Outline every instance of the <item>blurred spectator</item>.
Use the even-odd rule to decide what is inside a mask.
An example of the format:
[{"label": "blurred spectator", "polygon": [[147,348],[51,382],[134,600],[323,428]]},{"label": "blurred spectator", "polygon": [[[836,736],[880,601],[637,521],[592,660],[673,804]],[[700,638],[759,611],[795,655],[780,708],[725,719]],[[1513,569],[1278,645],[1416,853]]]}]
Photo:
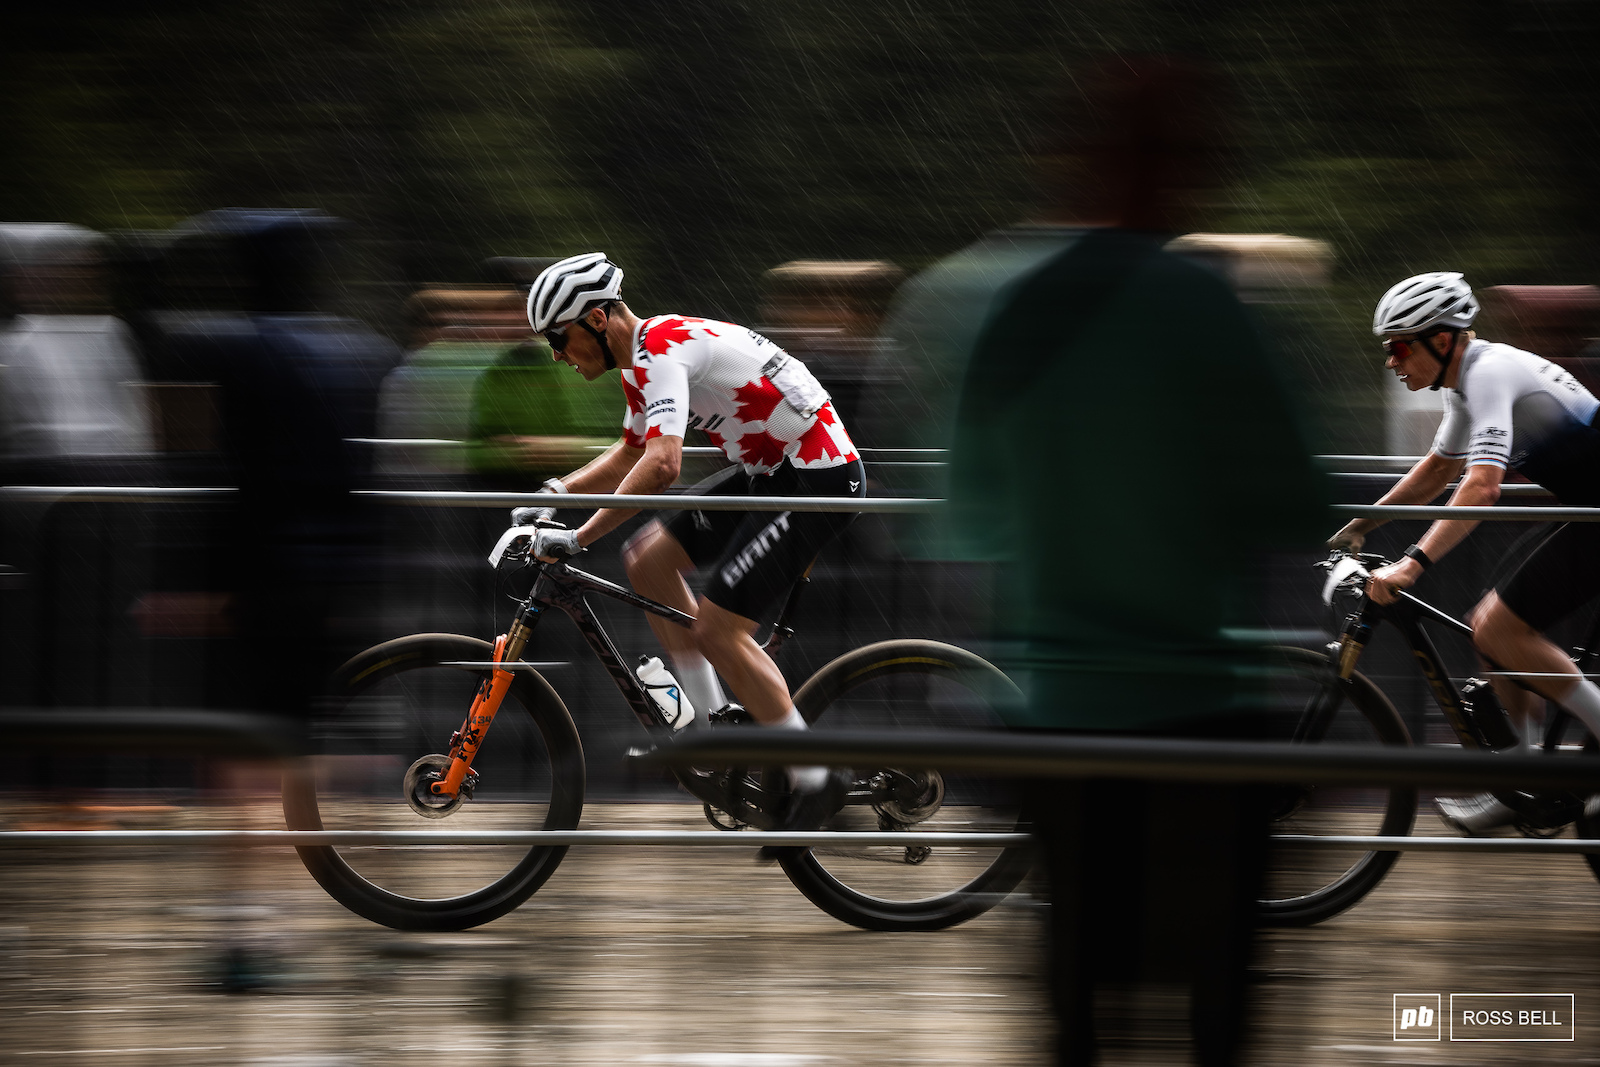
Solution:
[{"label": "blurred spectator", "polygon": [[97,465],[150,452],[152,445],[150,421],[136,387],[142,375],[131,331],[110,314],[105,263],[108,241],[103,235],[68,223],[0,224],[0,270],[4,271],[5,301],[10,318],[0,336],[0,434],[5,459],[15,479],[88,480]]},{"label": "blurred spectator", "polygon": [[380,397],[379,436],[386,441],[378,454],[379,471],[392,476],[462,475],[468,471],[468,442],[472,435],[472,409],[479,379],[507,348],[529,338],[522,295],[513,284],[432,286],[418,291],[406,301],[410,327],[406,357],[383,382]]},{"label": "blurred spectator", "polygon": [[[911,278],[898,291],[883,327],[884,365],[893,369],[893,384],[869,396],[864,406],[863,440],[878,448],[946,450],[951,446],[962,382],[980,330],[1006,287],[1070,245],[1080,230],[1075,226],[1045,218],[996,230]],[[941,558],[939,519],[907,517],[899,523],[903,552],[912,557]],[[923,476],[897,486],[909,494],[940,498],[948,496],[947,468],[931,465],[917,469]]]},{"label": "blurred spectator", "polygon": [[[964,556],[1003,564],[995,628],[1004,662],[1028,695],[1013,724],[1040,729],[1219,737],[1264,735],[1268,728],[1248,680],[1264,673],[1264,657],[1225,638],[1225,629],[1249,622],[1250,565],[1260,550],[1300,539],[1312,545],[1322,514],[1317,473],[1257,333],[1226,279],[1162,247],[1191,222],[1225,145],[1213,79],[1197,68],[1169,60],[1120,58],[1075,76],[1084,103],[1043,158],[1052,229],[1024,249],[1010,239],[934,269],[944,281],[967,279],[961,307],[984,321],[954,323],[950,308],[937,309],[936,326],[973,339],[969,351],[944,350],[945,367],[965,366],[951,471],[954,543]],[[1248,960],[1267,836],[1267,794],[1257,787],[1093,781],[1038,783],[1032,811],[1046,850],[1051,895],[1051,988],[1060,1026],[1058,1063],[1092,1064],[1107,990],[1125,984],[1185,987],[1194,1058],[1202,1065],[1234,1063],[1240,1047]],[[924,323],[904,335],[925,338],[934,332]]]},{"label": "blurred spectator", "polygon": [[608,377],[593,385],[582,382],[553,362],[548,345],[530,340],[506,349],[479,379],[473,398],[470,459],[474,472],[491,487],[535,490],[546,478],[558,476],[585,464],[620,437],[618,413],[624,402],[619,382]]},{"label": "blurred spectator", "polygon": [[[772,268],[764,274],[760,331],[805,362],[832,397],[837,412],[848,421],[858,419],[874,393],[891,384],[898,386],[893,367],[880,354],[884,344],[878,335],[889,304],[905,275],[898,267],[885,261],[795,260]],[[874,443],[861,439],[856,444],[871,447]]]},{"label": "blurred spectator", "polygon": [[265,710],[302,715],[340,655],[366,642],[349,613],[359,610],[361,594],[376,571],[379,527],[373,507],[352,494],[370,474],[367,447],[355,442],[375,436],[378,383],[401,357],[398,348],[358,322],[320,312],[336,268],[341,221],[315,210],[225,209],[195,217],[178,228],[166,259],[169,304],[159,365],[168,379],[218,383],[220,397],[222,446],[239,492],[239,523],[222,530],[211,577],[233,588],[240,646],[255,665],[233,697]]},{"label": "blurred spectator", "polygon": [[[105,236],[79,226],[59,223],[0,224],[0,288],[5,318],[0,325],[0,462],[6,483],[42,485],[138,485],[148,481],[152,431],[139,386],[143,374],[132,333],[110,310]],[[131,525],[113,526],[118,505],[15,500],[0,510],[0,559],[14,580],[0,605],[0,701],[25,705],[102,704],[126,699],[137,689],[136,637],[119,612],[140,586],[147,557]],[[85,619],[95,617],[94,655],[84,662]]]},{"label": "blurred spectator", "polygon": [[1335,256],[1329,243],[1283,233],[1187,233],[1169,242],[1166,249],[1208,266],[1226,279],[1249,310],[1278,373],[1301,406],[1304,426],[1314,453],[1345,453],[1383,451],[1379,444],[1385,412],[1373,378],[1370,360],[1353,357],[1330,326],[1340,318],[1329,284]]}]

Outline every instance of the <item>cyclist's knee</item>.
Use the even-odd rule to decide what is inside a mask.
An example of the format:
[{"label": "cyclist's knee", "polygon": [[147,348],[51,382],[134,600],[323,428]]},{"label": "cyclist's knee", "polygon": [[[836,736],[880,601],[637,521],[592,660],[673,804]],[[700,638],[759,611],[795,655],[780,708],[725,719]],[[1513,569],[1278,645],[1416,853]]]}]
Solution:
[{"label": "cyclist's knee", "polygon": [[687,556],[677,542],[665,529],[659,521],[651,521],[628,539],[620,552],[625,570],[631,579],[643,574],[682,571],[688,563]]},{"label": "cyclist's knee", "polygon": [[730,650],[742,646],[749,638],[755,627],[754,622],[718,606],[702,597],[691,632],[696,643],[704,652],[711,653]]},{"label": "cyclist's knee", "polygon": [[1490,653],[1511,641],[1525,638],[1536,633],[1531,626],[1514,613],[1495,593],[1490,593],[1473,610],[1468,620],[1473,629],[1473,643],[1479,652]]}]

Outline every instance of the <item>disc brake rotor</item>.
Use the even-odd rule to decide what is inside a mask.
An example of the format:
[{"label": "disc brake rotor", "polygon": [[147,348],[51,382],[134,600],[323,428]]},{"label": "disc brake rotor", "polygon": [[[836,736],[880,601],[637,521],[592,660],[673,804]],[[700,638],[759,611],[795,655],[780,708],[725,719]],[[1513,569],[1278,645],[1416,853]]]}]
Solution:
[{"label": "disc brake rotor", "polygon": [[467,794],[465,788],[453,798],[432,793],[430,787],[433,782],[443,781],[451,764],[450,756],[435,753],[423,756],[414,762],[406,772],[403,784],[405,798],[411,809],[423,817],[431,819],[442,819],[454,813],[465,801]]}]

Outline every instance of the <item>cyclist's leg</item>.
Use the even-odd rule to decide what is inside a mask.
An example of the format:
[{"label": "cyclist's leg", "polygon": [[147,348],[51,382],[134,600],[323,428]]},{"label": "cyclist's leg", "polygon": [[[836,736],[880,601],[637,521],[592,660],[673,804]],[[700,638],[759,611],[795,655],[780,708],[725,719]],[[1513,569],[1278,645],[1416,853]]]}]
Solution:
[{"label": "cyclist's leg", "polygon": [[[820,551],[849,525],[855,516],[848,513],[781,512],[747,514],[711,567],[695,629],[696,642],[753,716],[764,725],[775,725],[797,717],[781,672],[754,638],[758,618],[791,587],[810,566]],[[801,471],[787,465],[760,481],[770,483],[763,495],[860,495],[865,477],[858,461],[819,471]]]},{"label": "cyclist's leg", "polygon": [[723,608],[703,597],[698,606],[693,635],[696,645],[716,669],[741,704],[761,725],[774,725],[788,719],[792,706],[788,687],[779,667],[754,639],[757,622]]},{"label": "cyclist's leg", "polygon": [[1563,650],[1543,636],[1544,631],[1600,593],[1600,530],[1596,524],[1570,523],[1554,531],[1501,587],[1485,597],[1473,614],[1474,642],[1478,650],[1507,670],[1558,676],[1523,678],[1527,687],[1567,709],[1600,737],[1600,688],[1581,677],[1575,665]]},{"label": "cyclist's leg", "polygon": [[[695,600],[684,578],[695,566],[687,551],[658,519],[642,527],[623,547],[622,556],[628,578],[635,591],[642,595],[692,615],[696,610]],[[673,654],[693,650],[696,645],[687,629],[654,615],[647,615],[651,627],[664,649]]]},{"label": "cyclist's leg", "polygon": [[[694,511],[674,513],[670,518],[649,522],[623,546],[622,556],[630,582],[639,593],[693,615],[699,610],[684,577],[691,571],[717,558],[744,518],[739,513]],[[647,617],[654,633],[671,660],[673,671],[694,705],[708,715],[726,703],[714,671],[689,630],[653,615]],[[740,495],[747,492],[748,480],[737,467],[727,468],[696,485],[690,494]]]}]

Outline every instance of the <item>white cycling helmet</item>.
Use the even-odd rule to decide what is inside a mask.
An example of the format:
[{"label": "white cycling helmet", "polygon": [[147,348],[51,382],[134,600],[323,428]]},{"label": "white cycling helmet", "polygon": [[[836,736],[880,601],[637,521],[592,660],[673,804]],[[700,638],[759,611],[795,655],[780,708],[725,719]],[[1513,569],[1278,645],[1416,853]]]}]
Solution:
[{"label": "white cycling helmet", "polygon": [[1375,335],[1418,332],[1430,327],[1445,329],[1465,329],[1471,326],[1480,307],[1463,275],[1457,272],[1431,272],[1409,278],[1393,286],[1379,301],[1374,315],[1373,330]]},{"label": "white cycling helmet", "polygon": [[548,267],[536,279],[529,293],[527,304],[527,316],[531,327],[538,334],[557,324],[578,318],[591,303],[620,298],[624,272],[600,251],[571,256]]}]

